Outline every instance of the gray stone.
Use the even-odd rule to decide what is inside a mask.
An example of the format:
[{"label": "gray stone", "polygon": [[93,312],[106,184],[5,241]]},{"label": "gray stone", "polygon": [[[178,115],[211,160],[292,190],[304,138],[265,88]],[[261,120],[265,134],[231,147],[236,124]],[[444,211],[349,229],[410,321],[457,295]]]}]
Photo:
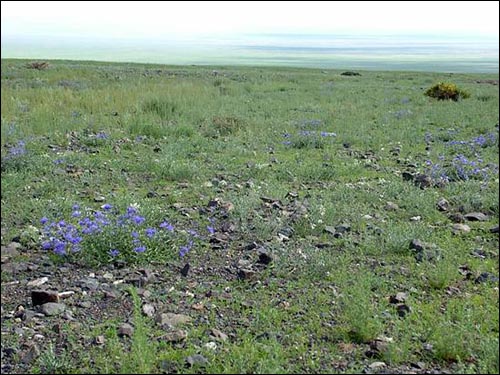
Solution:
[{"label": "gray stone", "polygon": [[164,326],[176,327],[176,326],[188,323],[192,320],[189,316],[183,314],[167,313],[162,313],[157,315],[155,320],[159,325]]},{"label": "gray stone", "polygon": [[118,329],[118,336],[123,337],[127,336],[128,337],[132,337],[134,330],[134,329],[131,325],[127,323],[122,323]]},{"label": "gray stone", "polygon": [[65,305],[60,303],[49,302],[44,304],[40,306],[40,312],[44,314],[46,316],[53,316],[62,314],[65,311],[66,307]]},{"label": "gray stone", "polygon": [[208,360],[206,358],[199,354],[194,354],[196,355],[188,356],[185,361],[189,367],[198,366],[203,367],[207,365],[208,364]]},{"label": "gray stone", "polygon": [[187,332],[183,330],[174,330],[176,331],[169,332],[166,334],[160,337],[159,340],[167,342],[171,342],[173,343],[180,342],[186,339],[187,337]]},{"label": "gray stone", "polygon": [[384,207],[385,210],[390,211],[395,211],[399,209],[399,207],[396,203],[392,202],[388,201]]},{"label": "gray stone", "polygon": [[490,218],[488,216],[483,213],[479,212],[473,212],[464,215],[464,218],[469,221],[486,221]]},{"label": "gray stone", "polygon": [[462,232],[463,233],[468,233],[472,230],[471,229],[468,225],[459,223],[455,223],[457,224],[453,224],[452,229],[453,233],[457,234]]},{"label": "gray stone", "polygon": [[448,211],[449,209],[449,202],[444,198],[440,198],[437,203],[437,209],[440,211]]}]

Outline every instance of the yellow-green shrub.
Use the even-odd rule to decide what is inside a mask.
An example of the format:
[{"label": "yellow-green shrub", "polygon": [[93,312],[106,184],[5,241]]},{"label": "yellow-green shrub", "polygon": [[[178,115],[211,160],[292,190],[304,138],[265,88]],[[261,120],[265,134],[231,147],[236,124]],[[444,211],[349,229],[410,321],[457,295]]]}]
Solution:
[{"label": "yellow-green shrub", "polygon": [[428,89],[424,94],[430,97],[435,98],[439,100],[449,100],[458,101],[460,98],[465,99],[470,97],[469,93],[459,88],[453,83],[440,82]]}]

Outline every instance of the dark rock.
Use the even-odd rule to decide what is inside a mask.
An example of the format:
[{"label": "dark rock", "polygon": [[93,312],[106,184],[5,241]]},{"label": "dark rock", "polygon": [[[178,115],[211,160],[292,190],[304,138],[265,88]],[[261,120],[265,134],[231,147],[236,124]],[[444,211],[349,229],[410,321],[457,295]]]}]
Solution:
[{"label": "dark rock", "polygon": [[474,281],[476,284],[488,282],[497,283],[499,282],[499,278],[492,274],[487,272],[484,272],[480,274]]},{"label": "dark rock", "polygon": [[411,310],[409,306],[403,303],[401,303],[396,306],[396,308],[398,316],[402,317],[402,318],[406,316]]},{"label": "dark rock", "polygon": [[389,301],[392,304],[402,303],[406,301],[408,297],[406,293],[402,292],[398,292],[396,295],[390,296]]},{"label": "dark rock", "polygon": [[421,241],[417,239],[413,239],[410,243],[409,249],[414,253],[415,259],[419,262],[426,260],[427,261],[433,261],[441,259],[441,252],[435,244],[427,243]]},{"label": "dark rock", "polygon": [[440,211],[448,211],[449,209],[449,202],[444,198],[440,198],[437,203],[437,209]]},{"label": "dark rock", "polygon": [[362,75],[358,72],[352,71],[346,71],[340,74],[343,76],[360,76]]},{"label": "dark rock", "polygon": [[241,268],[243,269],[239,269],[237,275],[240,280],[251,280],[255,279],[257,274],[256,271],[254,271],[249,269]]},{"label": "dark rock", "polygon": [[415,177],[413,173],[405,171],[402,172],[402,177],[404,181],[413,181]]},{"label": "dark rock", "polygon": [[479,212],[473,212],[464,215],[464,218],[469,221],[486,221],[490,218],[488,216],[483,213]]},{"label": "dark rock", "polygon": [[499,233],[499,226],[497,225],[491,228],[490,229],[490,233]]},{"label": "dark rock", "polygon": [[432,186],[432,179],[430,176],[423,174],[417,174],[414,179],[414,184],[422,189],[424,189]]},{"label": "dark rock", "polygon": [[457,223],[463,223],[465,220],[464,216],[460,213],[453,213],[448,216],[448,217],[452,222]]},{"label": "dark rock", "polygon": [[54,291],[42,290],[33,290],[31,293],[32,304],[33,306],[42,305],[49,302],[58,303],[59,301],[59,297],[58,293]]},{"label": "dark rock", "polygon": [[267,265],[273,262],[274,261],[274,257],[266,249],[262,248],[260,250],[259,248],[258,255],[259,259],[258,261],[259,263]]},{"label": "dark rock", "polygon": [[190,264],[188,263],[186,263],[182,269],[180,271],[181,275],[185,277],[187,276],[190,269]]}]

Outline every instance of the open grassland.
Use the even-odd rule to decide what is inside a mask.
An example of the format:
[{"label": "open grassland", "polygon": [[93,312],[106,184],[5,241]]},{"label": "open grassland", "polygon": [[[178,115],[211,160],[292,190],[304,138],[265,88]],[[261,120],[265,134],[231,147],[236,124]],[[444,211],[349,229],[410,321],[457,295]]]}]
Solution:
[{"label": "open grassland", "polygon": [[[360,71],[361,75],[341,75],[342,71],[278,68],[173,66],[54,61],[39,69],[27,69],[28,60],[1,60],[1,111],[2,373],[356,373],[363,372],[462,373],[499,373],[498,235],[498,130],[499,107],[498,74],[454,74]],[[471,95],[458,101],[439,101],[423,95],[429,87],[441,81],[452,82]],[[55,305],[37,297],[41,289]]]}]

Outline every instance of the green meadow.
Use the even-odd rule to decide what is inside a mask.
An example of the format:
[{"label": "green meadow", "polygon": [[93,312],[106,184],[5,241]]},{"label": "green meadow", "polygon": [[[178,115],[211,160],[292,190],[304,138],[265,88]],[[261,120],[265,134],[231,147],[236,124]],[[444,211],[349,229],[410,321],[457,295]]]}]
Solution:
[{"label": "green meadow", "polygon": [[[1,137],[2,373],[499,373],[498,226],[499,101],[498,74],[355,70],[360,75],[344,75],[345,70],[240,66],[177,66],[54,60],[36,70],[30,60],[1,59]],[[458,101],[430,99],[424,92],[439,82],[451,82],[471,95]],[[59,311],[48,313],[43,303],[35,303],[32,291],[56,291]]]}]

